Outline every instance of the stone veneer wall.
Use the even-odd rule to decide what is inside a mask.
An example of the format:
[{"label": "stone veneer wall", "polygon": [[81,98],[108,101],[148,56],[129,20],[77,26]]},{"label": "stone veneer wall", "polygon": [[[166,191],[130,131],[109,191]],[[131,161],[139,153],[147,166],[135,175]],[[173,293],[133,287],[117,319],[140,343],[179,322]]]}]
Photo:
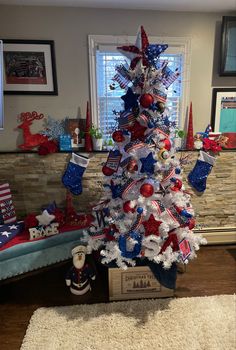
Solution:
[{"label": "stone veneer wall", "polygon": [[[35,212],[39,213],[42,206],[47,204],[55,200],[59,207],[64,207],[65,203],[66,190],[61,182],[61,178],[64,171],[70,158],[70,154],[64,153],[58,153],[45,156],[38,156],[37,153],[0,153],[0,183],[9,182],[11,187],[18,218],[22,218],[29,213]],[[208,178],[206,190],[202,196],[193,195],[192,202],[197,218],[197,224],[208,227],[231,227],[235,226],[236,220],[236,155],[235,151],[226,151],[221,153],[217,158],[216,164]],[[107,156],[106,153],[94,153],[90,155],[90,162],[83,178],[83,193],[79,196],[74,196],[74,205],[80,211],[90,212],[91,203],[96,203],[101,196],[103,175],[101,171],[101,163],[105,161]],[[188,152],[193,160],[191,164],[187,165],[184,171],[184,180],[193,167],[198,154],[198,152]]]}]

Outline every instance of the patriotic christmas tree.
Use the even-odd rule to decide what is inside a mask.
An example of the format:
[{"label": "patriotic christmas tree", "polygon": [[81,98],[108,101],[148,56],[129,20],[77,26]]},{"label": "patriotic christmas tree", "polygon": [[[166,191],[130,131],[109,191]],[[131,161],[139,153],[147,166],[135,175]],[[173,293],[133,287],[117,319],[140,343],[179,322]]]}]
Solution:
[{"label": "patriotic christmas tree", "polygon": [[124,109],[118,113],[117,122],[118,126],[112,135],[115,145],[102,169],[105,176],[104,185],[104,193],[100,203],[94,207],[97,217],[97,223],[84,235],[89,251],[99,250],[104,264],[115,262],[118,267],[124,268],[135,265],[137,260],[146,258],[153,262],[160,264],[166,269],[170,268],[172,263],[179,262],[186,263],[195,257],[200,244],[206,242],[200,235],[193,233],[193,229],[195,225],[194,213],[191,203],[191,196],[185,189],[182,179],[182,160],[177,157],[174,141],[176,131],[174,122],[170,121],[170,112],[166,106],[168,88],[179,76],[178,71],[172,71],[168,66],[168,62],[160,59],[160,54],[166,50],[169,45],[157,44],[151,44],[142,26],[137,37],[135,45],[123,46],[118,48],[131,62],[129,66],[125,64],[117,67],[113,80],[112,89],[116,83],[124,90],[123,101]]}]

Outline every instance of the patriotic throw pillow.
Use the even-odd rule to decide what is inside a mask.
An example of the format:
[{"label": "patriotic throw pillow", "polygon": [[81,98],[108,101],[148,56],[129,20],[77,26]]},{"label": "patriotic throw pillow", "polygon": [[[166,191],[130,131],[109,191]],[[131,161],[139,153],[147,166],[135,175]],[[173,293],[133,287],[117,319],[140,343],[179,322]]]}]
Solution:
[{"label": "patriotic throw pillow", "polygon": [[16,222],[16,215],[14,206],[12,201],[12,197],[9,184],[7,183],[0,185],[0,223],[6,224]]}]

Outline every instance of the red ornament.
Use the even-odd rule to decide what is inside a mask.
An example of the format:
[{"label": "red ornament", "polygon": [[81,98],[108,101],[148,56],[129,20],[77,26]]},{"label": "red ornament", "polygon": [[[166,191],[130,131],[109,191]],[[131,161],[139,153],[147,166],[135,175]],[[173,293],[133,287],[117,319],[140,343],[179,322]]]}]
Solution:
[{"label": "red ornament", "polygon": [[143,184],[140,189],[140,191],[141,195],[147,198],[153,195],[154,191],[154,189],[152,185],[148,183],[144,184]]},{"label": "red ornament", "polygon": [[125,213],[129,213],[130,212],[134,213],[135,211],[136,206],[134,207],[131,206],[131,201],[126,201],[123,205],[123,209]]},{"label": "red ornament", "polygon": [[138,170],[138,165],[136,160],[135,159],[131,159],[128,164],[127,167],[127,171],[131,173],[133,173]]},{"label": "red ornament", "polygon": [[175,179],[174,186],[172,187],[171,188],[172,191],[179,191],[182,187],[182,181],[178,179]]},{"label": "red ornament", "polygon": [[142,107],[147,108],[154,102],[154,99],[152,95],[150,94],[144,94],[140,97],[139,101]]},{"label": "red ornament", "polygon": [[164,148],[168,151],[170,151],[171,147],[171,143],[169,139],[166,139],[162,141],[164,144]]},{"label": "red ornament", "polygon": [[124,136],[121,130],[119,130],[115,131],[112,135],[112,137],[115,142],[123,142],[125,138],[124,137]]}]

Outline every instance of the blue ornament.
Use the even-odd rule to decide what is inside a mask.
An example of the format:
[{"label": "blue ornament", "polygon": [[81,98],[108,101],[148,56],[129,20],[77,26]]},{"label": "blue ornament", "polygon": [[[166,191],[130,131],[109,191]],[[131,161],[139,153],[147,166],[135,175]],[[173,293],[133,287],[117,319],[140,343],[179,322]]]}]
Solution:
[{"label": "blue ornament", "polygon": [[126,95],[121,96],[121,99],[124,101],[125,105],[124,104],[125,110],[129,110],[133,108],[138,107],[138,103],[137,100],[139,96],[138,94],[134,94],[131,88],[129,87],[126,93]]},{"label": "blue ornament", "polygon": [[180,168],[176,168],[175,171],[176,174],[180,174],[181,173],[181,169]]},{"label": "blue ornament", "polygon": [[143,208],[142,207],[138,207],[137,210],[138,214],[142,214],[143,212]]},{"label": "blue ornament", "polygon": [[[141,246],[142,238],[137,232],[133,231],[129,234],[129,237],[126,237],[125,235],[119,237],[119,248],[121,252],[121,255],[126,258],[132,259],[138,256],[141,250]],[[137,242],[134,246],[133,250],[132,251],[128,251],[127,249],[126,240],[130,237],[131,238],[137,241]]]},{"label": "blue ornament", "polygon": [[141,173],[142,173],[146,172],[147,174],[152,175],[154,172],[154,165],[157,161],[153,158],[153,155],[151,151],[146,158],[140,158],[140,160],[142,164],[141,171],[140,169]]}]

